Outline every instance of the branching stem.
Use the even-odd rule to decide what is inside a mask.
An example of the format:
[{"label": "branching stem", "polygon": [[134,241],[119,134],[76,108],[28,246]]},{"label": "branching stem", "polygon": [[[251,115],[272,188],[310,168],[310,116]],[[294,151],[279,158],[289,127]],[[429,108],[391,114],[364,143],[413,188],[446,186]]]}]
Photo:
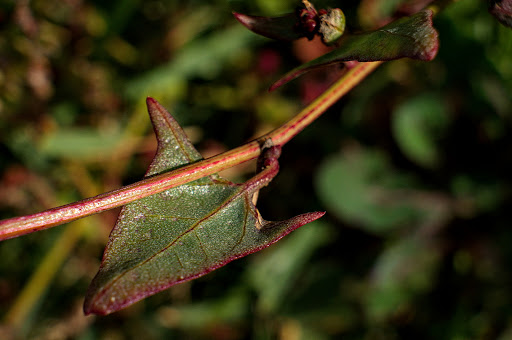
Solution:
[{"label": "branching stem", "polygon": [[[108,210],[131,202],[172,188],[215,173],[256,158],[260,155],[260,144],[255,140],[237,148],[207,159],[180,168],[176,170],[154,176],[110,192],[35,214],[8,219],[0,221],[0,240],[4,240],[69,222],[87,216]],[[360,63],[349,70],[333,85],[291,120],[282,126],[262,137],[262,139],[271,139],[274,145],[281,146],[285,144],[316,119],[329,107],[354,87],[382,63],[380,61],[370,63]]]}]

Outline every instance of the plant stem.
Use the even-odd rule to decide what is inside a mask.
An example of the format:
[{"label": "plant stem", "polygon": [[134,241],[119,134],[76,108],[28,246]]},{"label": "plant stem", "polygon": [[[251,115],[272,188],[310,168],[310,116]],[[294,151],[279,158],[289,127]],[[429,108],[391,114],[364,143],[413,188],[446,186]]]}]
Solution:
[{"label": "plant stem", "polygon": [[297,115],[285,124],[265,136],[272,139],[274,145],[284,145],[315,120],[329,107],[353,88],[382,63],[380,60],[376,62],[359,63],[351,69],[326,91],[305,108]]},{"label": "plant stem", "polygon": [[34,214],[0,221],[0,240],[4,240],[69,222],[90,215],[105,211],[172,188],[215,173],[256,158],[260,155],[260,140],[271,139],[274,145],[281,146],[285,144],[322,114],[329,107],[354,87],[383,62],[373,62],[371,63],[360,63],[345,73],[339,80],[292,119],[280,127],[259,139],[208,159],[187,165],[173,171],[146,178],[140,181],[113,191],[101,194],[97,196]]}]

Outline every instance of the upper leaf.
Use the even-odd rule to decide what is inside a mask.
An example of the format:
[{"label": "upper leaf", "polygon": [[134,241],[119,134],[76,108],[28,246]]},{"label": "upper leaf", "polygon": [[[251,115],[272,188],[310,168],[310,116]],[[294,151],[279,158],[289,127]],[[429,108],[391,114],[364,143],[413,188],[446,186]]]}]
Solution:
[{"label": "upper leaf", "polygon": [[[245,184],[234,184],[215,175],[202,178],[193,182],[138,200],[123,207],[105,250],[101,266],[88,291],[84,306],[85,313],[108,314],[167,288],[172,285],[201,276],[231,261],[268,246],[295,229],[322,216],[324,213],[310,213],[279,222],[270,222],[263,220],[252,202],[254,194],[278,173],[277,157],[281,151],[277,148],[271,148],[262,161],[263,170]],[[157,152],[146,176],[156,174],[200,160],[201,156],[188,140],[182,129],[167,111],[153,99],[148,98],[147,102],[149,111],[159,144]]]},{"label": "upper leaf", "polygon": [[348,61],[357,61],[364,62],[393,60],[405,57],[426,61],[432,60],[438,52],[438,32],[433,28],[432,21],[433,12],[429,10],[423,10],[409,17],[401,18],[377,30],[349,36],[342,38],[337,42],[338,48],[324,55],[298,67],[288,73],[270,87],[270,91],[275,89],[311,70]]},{"label": "upper leaf", "polygon": [[322,9],[318,11],[315,8],[309,1],[303,0],[304,8],[298,7],[294,13],[278,17],[270,17],[254,16],[233,12],[236,19],[251,31],[266,37],[279,40],[295,40],[306,36],[309,40],[313,39],[316,35],[320,36],[326,45],[332,44],[342,36],[345,28],[345,17],[343,12],[339,8],[331,9]]},{"label": "upper leaf", "polygon": [[272,39],[290,41],[298,39],[307,36],[307,32],[298,28],[297,23],[298,22],[297,15],[294,13],[287,14],[279,17],[274,17],[252,16],[240,13],[233,12],[233,14],[237,20],[250,30],[258,34]]}]

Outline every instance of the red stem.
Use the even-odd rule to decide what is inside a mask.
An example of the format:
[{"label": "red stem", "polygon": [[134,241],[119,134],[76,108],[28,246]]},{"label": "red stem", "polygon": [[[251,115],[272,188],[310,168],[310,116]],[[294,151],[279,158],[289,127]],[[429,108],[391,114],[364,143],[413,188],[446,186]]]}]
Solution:
[{"label": "red stem", "polygon": [[[260,141],[253,141],[239,147],[208,159],[187,165],[176,170],[151,177],[113,191],[101,194],[97,196],[34,214],[0,221],[0,240],[4,240],[69,222],[90,215],[105,211],[172,188],[215,173],[256,158],[260,155]],[[378,66],[381,62],[360,63],[351,69],[326,91],[291,120],[279,128],[260,138],[260,140],[271,139],[274,145],[281,146],[285,144],[322,114],[329,107],[359,83]]]}]

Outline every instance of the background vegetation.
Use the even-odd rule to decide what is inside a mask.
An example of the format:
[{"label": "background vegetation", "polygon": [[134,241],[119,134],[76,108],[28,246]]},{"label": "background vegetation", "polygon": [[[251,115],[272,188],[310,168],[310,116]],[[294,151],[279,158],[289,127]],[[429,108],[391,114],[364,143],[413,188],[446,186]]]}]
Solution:
[{"label": "background vegetation", "polygon": [[[328,214],[319,221],[299,229],[269,249],[234,262],[202,278],[175,287],[108,317],[82,316],[83,295],[99,265],[100,258],[117,213],[113,211],[45,231],[0,243],[0,338],[75,339],[334,339],[508,339],[512,337],[512,232],[509,218],[512,189],[512,32],[488,14],[484,1],[460,0],[435,19],[442,46],[436,59],[430,63],[402,60],[386,63],[306,130],[284,147],[279,176],[260,194],[259,209],[267,219],[279,220],[307,211],[326,210]],[[144,105],[145,96],[153,96],[173,113],[205,157],[233,148],[282,124],[331,83],[340,71],[336,68],[310,73],[272,94],[265,89],[289,69],[326,51],[318,42],[281,43],[258,37],[236,22],[230,11],[273,16],[291,11],[300,3],[291,0],[223,1],[128,0],[106,1],[66,0],[1,1],[0,6],[0,219],[28,214],[110,190],[141,179],[157,146]],[[398,2],[361,1],[317,1],[316,7],[341,7],[346,14],[349,32],[371,27],[391,13]],[[237,181],[250,177],[254,164],[235,168],[223,174]]]}]

